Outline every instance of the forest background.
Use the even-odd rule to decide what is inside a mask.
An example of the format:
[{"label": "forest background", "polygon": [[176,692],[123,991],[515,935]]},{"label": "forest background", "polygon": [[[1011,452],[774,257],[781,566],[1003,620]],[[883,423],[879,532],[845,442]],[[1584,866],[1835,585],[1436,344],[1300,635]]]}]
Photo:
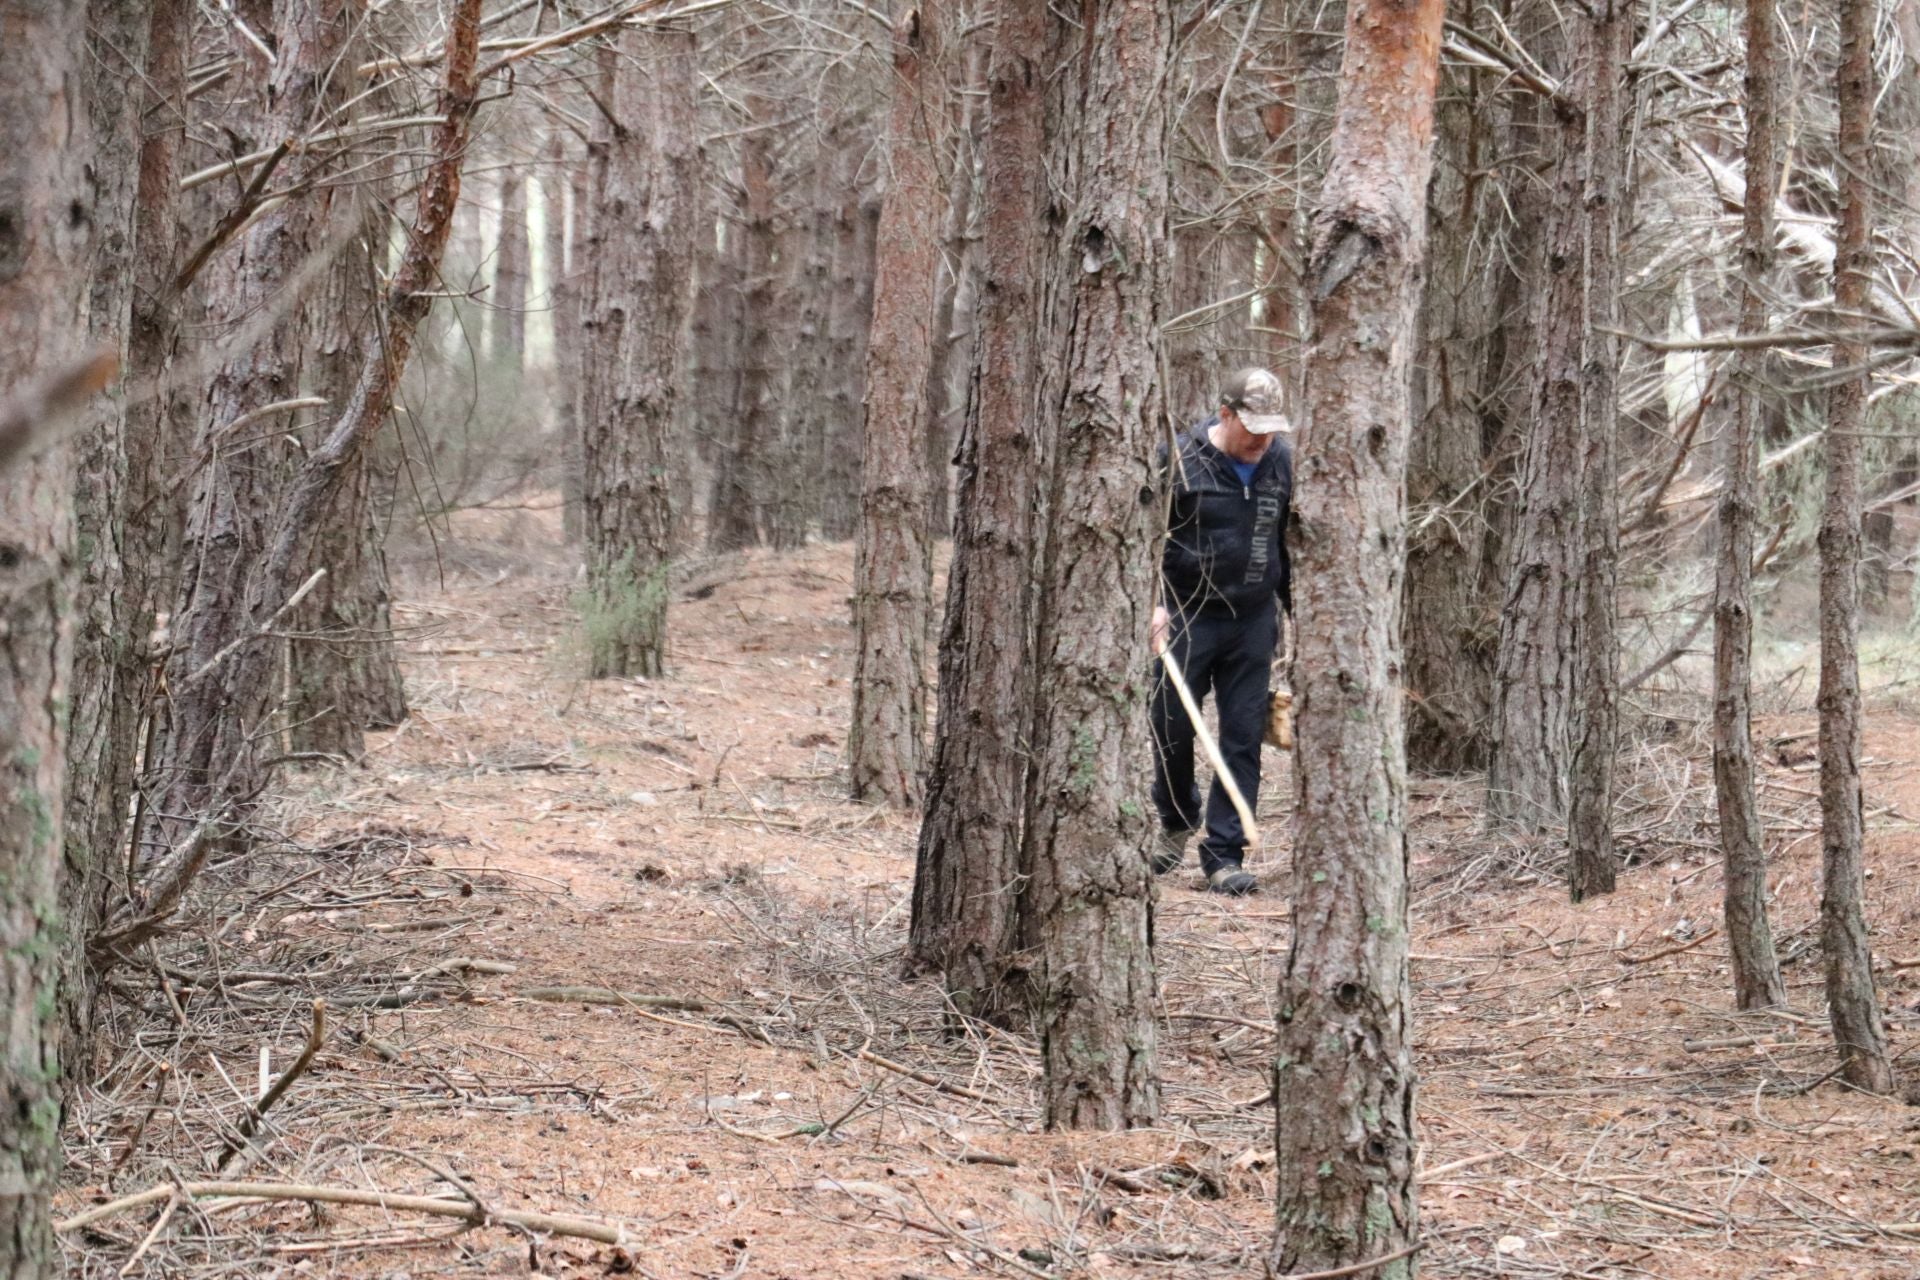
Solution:
[{"label": "forest background", "polygon": [[[1915,401],[1920,13],[1910,3],[1292,4],[927,4],[893,14],[853,0],[567,3],[2,3],[0,505],[6,1052],[2,1259],[19,1275],[308,1267],[387,1275],[424,1247],[448,1265],[725,1274],[1195,1273],[1532,1275],[1905,1274],[1919,1240],[1909,1054],[1920,1014],[1914,708],[1920,460]],[[1259,796],[1267,896],[1228,907],[1141,867],[1153,443],[1206,413],[1223,374],[1250,363],[1278,370],[1300,407],[1301,746]],[[1287,1083],[1334,1030],[1347,1047]],[[1047,1133],[1133,1128],[1104,1146]],[[466,1221],[421,1232],[400,1210]]]}]

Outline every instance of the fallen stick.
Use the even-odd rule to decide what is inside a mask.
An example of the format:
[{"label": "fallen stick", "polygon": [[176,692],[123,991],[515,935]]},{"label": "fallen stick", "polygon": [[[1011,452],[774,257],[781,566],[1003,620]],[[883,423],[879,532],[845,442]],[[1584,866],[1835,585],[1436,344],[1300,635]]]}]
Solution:
[{"label": "fallen stick", "polygon": [[919,1071],[880,1056],[862,1048],[855,1055],[861,1060],[908,1077],[939,1091],[1001,1107],[1008,1105],[1005,1101],[946,1081],[929,1073]]},{"label": "fallen stick", "polygon": [[1627,965],[1638,965],[1669,957],[1689,951],[1701,945],[1718,934],[1718,927],[1712,927],[1696,938],[1689,941],[1656,951],[1644,956],[1634,956],[1623,954],[1616,954],[1616,959],[1621,963]]},{"label": "fallen stick", "polygon": [[1226,763],[1217,742],[1205,723],[1202,713],[1170,651],[1164,648],[1159,655],[1164,669],[1192,724],[1203,751],[1241,820],[1249,850],[1259,847],[1258,829],[1253,812]]},{"label": "fallen stick", "polygon": [[1272,1280],[1331,1280],[1375,1271],[1410,1256],[1426,1247],[1426,1241],[1418,1241],[1412,1245],[1379,1257],[1333,1269],[1307,1273],[1291,1273],[1287,1275],[1273,1275]]},{"label": "fallen stick", "polygon": [[408,980],[408,985],[416,984],[428,978],[455,972],[469,972],[491,975],[510,975],[517,972],[518,966],[510,963],[470,957],[456,957],[439,962],[420,971]]},{"label": "fallen stick", "polygon": [[[1425,1170],[1415,1170],[1415,1182],[1425,1182],[1459,1172],[1506,1157],[1513,1153],[1503,1150],[1496,1150],[1462,1158]],[[1526,1146],[1524,1141],[1520,1147]]]},{"label": "fallen stick", "polygon": [[1683,1039],[1682,1046],[1685,1051],[1692,1053],[1724,1049],[1736,1049],[1756,1046],[1779,1047],[1793,1047],[1805,1043],[1794,1038],[1765,1038],[1753,1035],[1732,1035],[1731,1036],[1689,1039]]},{"label": "fallen stick", "polygon": [[131,1210],[177,1196],[273,1201],[283,1200],[365,1206],[465,1219],[477,1226],[491,1222],[616,1245],[629,1243],[622,1228],[586,1219],[500,1209],[486,1215],[472,1201],[303,1184],[200,1181],[163,1184],[92,1208],[55,1223],[55,1232],[64,1234]]},{"label": "fallen stick", "polygon": [[612,988],[568,986],[547,988],[530,988],[514,993],[524,998],[546,1002],[625,1006],[691,1011],[704,1011],[707,1007],[704,1001],[691,998],[616,991]]},{"label": "fallen stick", "polygon": [[314,999],[312,1009],[312,1022],[307,1043],[291,1066],[276,1079],[256,1104],[250,1108],[238,1127],[237,1139],[229,1139],[227,1146],[213,1166],[216,1172],[224,1169],[233,1156],[243,1149],[256,1133],[266,1113],[308,1069],[325,1040],[327,1032],[325,999]]}]

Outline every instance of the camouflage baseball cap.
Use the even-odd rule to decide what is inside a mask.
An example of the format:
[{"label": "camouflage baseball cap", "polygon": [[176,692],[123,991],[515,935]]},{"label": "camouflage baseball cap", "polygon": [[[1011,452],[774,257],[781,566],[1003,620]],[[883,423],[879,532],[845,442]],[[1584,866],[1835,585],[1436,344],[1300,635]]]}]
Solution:
[{"label": "camouflage baseball cap", "polygon": [[1276,375],[1267,369],[1254,367],[1241,370],[1227,380],[1220,397],[1221,406],[1234,410],[1248,432],[1258,435],[1291,432],[1292,424],[1285,411],[1285,395],[1283,385]]}]

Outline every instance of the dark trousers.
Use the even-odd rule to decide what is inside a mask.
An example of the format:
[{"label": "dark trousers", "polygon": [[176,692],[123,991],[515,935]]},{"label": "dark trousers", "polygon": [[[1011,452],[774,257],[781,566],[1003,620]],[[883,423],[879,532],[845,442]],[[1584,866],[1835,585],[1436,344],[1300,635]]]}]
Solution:
[{"label": "dark trousers", "polygon": [[[1174,616],[1167,649],[1199,703],[1211,692],[1216,703],[1221,753],[1249,806],[1257,804],[1272,663],[1279,639],[1277,606],[1261,616],[1235,618]],[[1201,799],[1195,780],[1196,731],[1161,663],[1157,658],[1150,711],[1157,769],[1151,794],[1163,828],[1172,832],[1194,831],[1201,827]],[[1240,865],[1247,840],[1238,815],[1218,778],[1211,785],[1205,808],[1205,836],[1200,847],[1201,871],[1206,875],[1223,865]]]}]

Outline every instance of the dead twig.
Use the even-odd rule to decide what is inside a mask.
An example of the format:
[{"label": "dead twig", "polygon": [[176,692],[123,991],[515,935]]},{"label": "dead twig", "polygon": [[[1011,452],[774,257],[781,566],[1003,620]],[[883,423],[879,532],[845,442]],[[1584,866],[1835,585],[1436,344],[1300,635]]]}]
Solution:
[{"label": "dead twig", "polygon": [[399,1194],[353,1188],[286,1183],[196,1181],[164,1184],[88,1209],[54,1224],[57,1233],[66,1234],[114,1216],[173,1197],[303,1202],[354,1205],[464,1219],[476,1226],[494,1223],[617,1245],[628,1243],[629,1238],[619,1226],[576,1217],[506,1210],[494,1211],[490,1219],[470,1200]]},{"label": "dead twig", "polygon": [[692,1012],[705,1011],[706,1003],[695,998],[627,992],[601,987],[568,986],[545,988],[529,988],[515,993],[523,998],[552,1003],[572,1003],[666,1009]]},{"label": "dead twig", "polygon": [[1284,1275],[1274,1275],[1271,1280],[1337,1280],[1341,1277],[1354,1276],[1386,1267],[1392,1263],[1411,1256],[1426,1247],[1426,1241],[1417,1241],[1411,1245],[1389,1254],[1365,1261],[1338,1268],[1308,1273],[1291,1273]]},{"label": "dead twig", "polygon": [[224,1169],[235,1154],[242,1150],[257,1131],[267,1112],[309,1068],[325,1040],[327,1033],[326,1004],[325,999],[314,999],[312,1009],[312,1020],[308,1039],[300,1054],[286,1071],[281,1074],[241,1121],[236,1138],[231,1139],[213,1167],[216,1172]]}]

